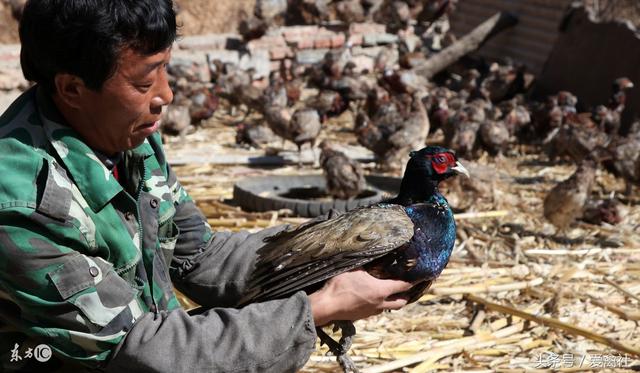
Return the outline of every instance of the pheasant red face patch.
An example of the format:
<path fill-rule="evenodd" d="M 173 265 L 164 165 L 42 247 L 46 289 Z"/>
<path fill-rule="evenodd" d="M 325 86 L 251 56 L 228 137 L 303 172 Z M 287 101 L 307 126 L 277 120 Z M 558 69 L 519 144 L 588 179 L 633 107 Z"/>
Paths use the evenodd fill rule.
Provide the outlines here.
<path fill-rule="evenodd" d="M 441 174 L 445 173 L 450 166 L 453 167 L 456 163 L 455 157 L 450 153 L 446 152 L 444 153 L 439 153 L 431 156 L 432 167 L 436 173 Z"/>

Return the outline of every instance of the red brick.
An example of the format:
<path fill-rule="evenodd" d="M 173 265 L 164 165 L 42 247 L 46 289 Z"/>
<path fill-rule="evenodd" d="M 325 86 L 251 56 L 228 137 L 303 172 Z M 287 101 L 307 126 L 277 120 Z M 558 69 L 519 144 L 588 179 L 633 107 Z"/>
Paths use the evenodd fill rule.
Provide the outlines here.
<path fill-rule="evenodd" d="M 314 40 L 314 48 L 317 49 L 324 49 L 331 48 L 332 44 L 332 40 L 331 36 L 321 36 Z"/>
<path fill-rule="evenodd" d="M 263 36 L 262 38 L 253 40 L 247 43 L 247 47 L 249 50 L 270 49 L 276 47 L 285 47 L 286 45 L 285 39 L 280 35 L 274 35 L 272 36 Z"/>
<path fill-rule="evenodd" d="M 313 49 L 314 45 L 314 40 L 311 38 L 303 38 L 301 39 L 295 43 L 296 48 L 299 49 Z"/>
<path fill-rule="evenodd" d="M 350 34 L 355 34 L 386 33 L 386 27 L 384 24 L 370 23 L 351 23 L 349 30 Z"/>
<path fill-rule="evenodd" d="M 263 36 L 260 40 L 271 45 L 279 45 L 283 46 L 286 45 L 285 38 L 281 35 L 273 35 L 271 36 Z"/>
<path fill-rule="evenodd" d="M 320 27 L 311 25 L 312 26 L 291 26 L 283 28 L 282 34 L 283 34 L 285 38 L 299 38 L 306 35 L 312 35 L 318 33 Z"/>
<path fill-rule="evenodd" d="M 269 53 L 271 61 L 272 60 L 280 60 L 284 59 L 288 57 L 290 58 L 293 57 L 293 53 L 291 49 L 287 46 L 283 47 L 279 46 L 277 47 L 273 47 L 269 49 Z"/>
<path fill-rule="evenodd" d="M 345 43 L 345 39 L 346 39 L 345 35 L 341 33 L 334 35 L 331 39 L 331 47 L 334 48 L 338 48 L 342 47 Z"/>
<path fill-rule="evenodd" d="M 299 34 L 285 34 L 285 40 L 287 44 L 295 44 L 305 37 Z"/>

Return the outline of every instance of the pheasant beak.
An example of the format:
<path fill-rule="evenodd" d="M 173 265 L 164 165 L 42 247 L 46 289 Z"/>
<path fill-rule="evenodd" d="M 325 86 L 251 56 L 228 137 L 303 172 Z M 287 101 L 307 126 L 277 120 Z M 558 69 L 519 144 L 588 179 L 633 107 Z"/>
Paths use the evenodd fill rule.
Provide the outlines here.
<path fill-rule="evenodd" d="M 456 161 L 456 165 L 450 169 L 457 173 L 458 174 L 462 174 L 466 176 L 468 179 L 470 176 L 469 171 L 458 161 Z"/>

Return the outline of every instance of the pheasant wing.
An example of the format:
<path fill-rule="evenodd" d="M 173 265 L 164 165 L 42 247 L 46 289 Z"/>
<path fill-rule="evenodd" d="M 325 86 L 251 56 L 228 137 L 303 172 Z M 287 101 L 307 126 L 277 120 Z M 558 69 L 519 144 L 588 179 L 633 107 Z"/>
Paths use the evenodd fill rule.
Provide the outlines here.
<path fill-rule="evenodd" d="M 266 245 L 259 249 L 256 269 L 248 285 L 242 304 L 280 298 L 342 273 L 361 266 L 389 252 L 410 240 L 413 235 L 413 224 L 402 206 L 396 205 L 376 205 L 376 206 L 357 209 L 330 220 L 304 225 L 294 229 L 282 232 L 268 239 Z"/>

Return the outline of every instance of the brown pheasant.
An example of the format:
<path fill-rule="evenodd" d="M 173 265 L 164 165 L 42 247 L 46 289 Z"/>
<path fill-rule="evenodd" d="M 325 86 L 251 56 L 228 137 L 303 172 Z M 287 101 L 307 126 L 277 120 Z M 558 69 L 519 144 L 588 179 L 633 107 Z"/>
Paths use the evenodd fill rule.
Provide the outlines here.
<path fill-rule="evenodd" d="M 548 193 L 544 201 L 544 216 L 560 230 L 564 230 L 578 218 L 582 216 L 586 202 L 588 201 L 592 186 L 595 179 L 595 174 L 596 162 L 590 159 L 584 159 L 571 177 L 566 180 L 559 183 Z"/>
<path fill-rule="evenodd" d="M 366 188 L 366 182 L 363 169 L 358 162 L 351 159 L 342 152 L 335 149 L 331 143 L 325 140 L 319 146 L 321 150 L 320 159 L 320 164 L 326 179 L 326 191 L 335 198 L 340 199 L 349 199 L 357 196 Z"/>

